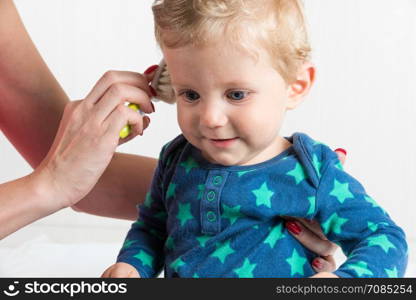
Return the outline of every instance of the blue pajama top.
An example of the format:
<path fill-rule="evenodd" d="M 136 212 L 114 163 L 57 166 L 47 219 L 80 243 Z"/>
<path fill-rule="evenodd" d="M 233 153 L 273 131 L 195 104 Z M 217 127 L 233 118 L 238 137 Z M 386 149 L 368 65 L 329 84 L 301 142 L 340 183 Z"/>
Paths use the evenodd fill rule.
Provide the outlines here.
<path fill-rule="evenodd" d="M 394 223 L 389 216 L 365 191 L 361 184 L 343 170 L 336 154 L 326 146 L 301 133 L 297 133 L 287 139 L 293 144 L 288 149 L 270 160 L 250 166 L 225 166 L 213 164 L 204 159 L 200 151 L 192 145 L 181 135 L 163 147 L 151 187 L 143 205 L 139 206 L 139 218 L 133 223 L 116 261 L 130 264 L 136 268 L 142 277 L 156 277 L 164 267 L 166 277 L 308 277 L 316 273 L 309 263 L 317 256 L 302 245 L 285 229 L 283 215 L 311 219 L 319 222 L 327 238 L 341 247 L 347 259 L 334 273 L 341 277 L 403 277 L 407 263 L 407 247 L 404 231 Z"/>

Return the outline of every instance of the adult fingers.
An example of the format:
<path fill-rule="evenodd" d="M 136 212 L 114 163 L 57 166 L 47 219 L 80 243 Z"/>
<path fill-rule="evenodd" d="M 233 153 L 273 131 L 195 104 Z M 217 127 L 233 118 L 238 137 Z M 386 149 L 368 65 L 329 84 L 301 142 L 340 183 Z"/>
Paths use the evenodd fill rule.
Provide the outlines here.
<path fill-rule="evenodd" d="M 114 110 L 117 105 L 123 104 L 127 101 L 128 102 L 134 103 L 139 105 L 141 111 L 148 113 L 152 113 L 154 110 L 150 98 L 143 90 L 133 86 L 121 83 L 116 83 L 111 86 L 104 94 L 101 98 L 99 102 L 94 106 L 94 113 L 96 116 L 98 122 L 100 123 L 107 118 L 110 113 Z"/>
<path fill-rule="evenodd" d="M 345 162 L 347 154 L 346 150 L 342 148 L 336 148 L 338 149 L 334 150 L 336 152 L 341 163 L 343 166 L 345 163 Z"/>
<path fill-rule="evenodd" d="M 141 127 L 137 124 L 135 125 L 130 125 L 131 127 L 131 133 L 126 137 L 122 139 L 119 139 L 119 145 L 123 144 L 133 139 L 138 135 L 142 135 L 144 130 L 148 127 L 150 123 L 150 119 L 148 116 L 144 116 L 143 119 L 143 128 L 139 128 Z"/>
<path fill-rule="evenodd" d="M 149 67 L 144 71 L 143 75 L 147 78 L 146 79 L 149 81 L 147 82 L 151 82 L 153 79 L 156 73 L 156 71 L 159 67 L 159 65 L 153 65 Z"/>
<path fill-rule="evenodd" d="M 320 238 L 324 240 L 328 240 L 322 231 L 322 230 L 319 223 L 314 220 L 312 220 L 301 218 L 297 218 L 289 216 L 282 216 L 282 218 L 288 221 L 295 221 L 300 222 L 303 226 L 307 228 L 316 235 Z"/>
<path fill-rule="evenodd" d="M 313 260 L 312 263 L 312 268 L 317 272 L 332 272 L 336 270 L 336 263 L 334 257 L 331 255 L 328 256 L 318 257 Z"/>
<path fill-rule="evenodd" d="M 324 240 L 327 240 L 327 238 L 324 234 L 320 225 L 317 221 L 313 220 L 306 219 L 302 218 L 296 218 L 296 221 L 300 222 L 301 224 L 312 232 L 320 238 Z"/>
<path fill-rule="evenodd" d="M 139 73 L 127 71 L 107 71 L 97 82 L 86 98 L 85 98 L 88 104 L 95 104 L 113 84 L 122 83 L 134 86 L 143 90 L 151 97 L 152 93 L 149 87 L 149 80 L 148 75 L 145 76 Z"/>
<path fill-rule="evenodd" d="M 285 223 L 285 225 L 289 232 L 304 246 L 313 252 L 321 256 L 327 256 L 333 254 L 337 248 L 335 244 L 327 240 L 322 239 L 306 227 L 301 223 L 296 221 L 290 221 Z"/>
<path fill-rule="evenodd" d="M 104 122 L 103 125 L 106 129 L 105 134 L 111 137 L 118 135 L 122 128 L 128 123 L 131 127 L 131 132 L 129 136 L 134 137 L 142 133 L 143 129 L 143 117 L 137 112 L 129 108 L 123 104 L 119 104 L 111 113 Z"/>

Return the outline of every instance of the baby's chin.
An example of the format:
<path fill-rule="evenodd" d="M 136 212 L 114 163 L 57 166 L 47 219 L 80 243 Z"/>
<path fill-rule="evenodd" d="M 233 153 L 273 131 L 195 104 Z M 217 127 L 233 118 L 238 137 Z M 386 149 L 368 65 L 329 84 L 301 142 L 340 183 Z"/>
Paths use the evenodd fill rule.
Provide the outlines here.
<path fill-rule="evenodd" d="M 215 154 L 211 155 L 211 154 L 203 150 L 201 152 L 203 157 L 209 162 L 213 164 L 216 164 L 226 166 L 233 166 L 237 164 L 237 162 L 235 158 L 231 155 L 230 154 L 226 155 L 222 154 Z"/>
<path fill-rule="evenodd" d="M 210 154 L 206 152 L 202 151 L 202 156 L 209 162 L 213 164 L 216 164 L 228 167 L 229 166 L 238 166 L 249 165 L 248 161 L 250 160 L 245 157 L 240 157 L 235 155 L 235 153 L 220 153 Z"/>

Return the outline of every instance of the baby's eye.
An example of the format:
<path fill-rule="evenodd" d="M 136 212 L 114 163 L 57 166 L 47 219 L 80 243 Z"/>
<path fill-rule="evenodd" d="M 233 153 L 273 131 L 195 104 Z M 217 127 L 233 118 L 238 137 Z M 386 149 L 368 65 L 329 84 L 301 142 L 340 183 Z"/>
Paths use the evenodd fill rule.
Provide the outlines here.
<path fill-rule="evenodd" d="M 184 91 L 183 94 L 185 97 L 187 101 L 192 101 L 190 102 L 198 100 L 200 97 L 200 95 L 196 92 L 192 90 L 186 90 L 188 91 Z"/>
<path fill-rule="evenodd" d="M 227 92 L 227 97 L 231 99 L 232 100 L 242 100 L 248 96 L 248 92 L 246 91 L 232 91 L 228 93 Z"/>

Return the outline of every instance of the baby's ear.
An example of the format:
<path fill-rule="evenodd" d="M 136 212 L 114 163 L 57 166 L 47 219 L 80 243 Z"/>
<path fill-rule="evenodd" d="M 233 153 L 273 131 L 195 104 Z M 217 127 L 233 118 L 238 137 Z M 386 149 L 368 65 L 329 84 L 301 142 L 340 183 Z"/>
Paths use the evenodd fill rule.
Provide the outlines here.
<path fill-rule="evenodd" d="M 287 109 L 290 110 L 296 108 L 304 99 L 313 85 L 315 78 L 315 74 L 316 70 L 313 64 L 309 62 L 304 62 L 300 67 L 296 77 L 295 81 L 288 85 L 288 100 Z"/>

